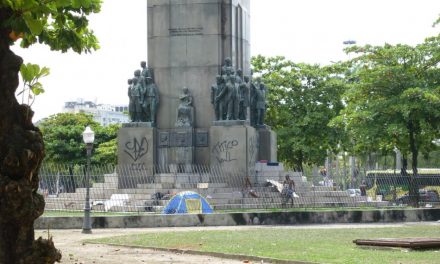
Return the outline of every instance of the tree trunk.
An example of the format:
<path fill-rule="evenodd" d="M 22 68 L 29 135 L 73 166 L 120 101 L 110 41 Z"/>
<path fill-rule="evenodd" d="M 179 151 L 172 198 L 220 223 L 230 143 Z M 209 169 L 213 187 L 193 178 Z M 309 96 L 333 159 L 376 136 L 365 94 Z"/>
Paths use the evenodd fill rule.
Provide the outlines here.
<path fill-rule="evenodd" d="M 417 170 L 418 162 L 418 150 L 415 139 L 414 131 L 414 127 L 412 123 L 410 123 L 409 128 L 409 138 L 410 148 L 412 156 L 412 167 L 413 173 L 409 178 L 409 190 L 410 202 L 412 206 L 419 207 L 419 188 L 417 183 L 418 173 L 418 168 Z"/>
<path fill-rule="evenodd" d="M 303 174 L 303 155 L 302 151 L 300 151 L 297 156 L 297 157 L 294 161 L 294 171 L 297 172 L 302 172 Z"/>
<path fill-rule="evenodd" d="M 33 226 L 34 220 L 43 214 L 45 202 L 42 196 L 37 193 L 39 182 L 38 171 L 44 155 L 44 147 L 41 133 L 32 123 L 33 113 L 29 106 L 19 104 L 15 97 L 15 92 L 19 82 L 18 73 L 23 60 L 14 54 L 9 48 L 10 43 L 7 30 L 0 30 L 0 166 L 0 263 L 10 264 L 53 263 L 61 259 L 61 254 L 54 246 L 52 240 L 34 239 L 34 230 Z M 5 13 L 5 9 L 0 9 L 0 21 L 4 21 Z"/>

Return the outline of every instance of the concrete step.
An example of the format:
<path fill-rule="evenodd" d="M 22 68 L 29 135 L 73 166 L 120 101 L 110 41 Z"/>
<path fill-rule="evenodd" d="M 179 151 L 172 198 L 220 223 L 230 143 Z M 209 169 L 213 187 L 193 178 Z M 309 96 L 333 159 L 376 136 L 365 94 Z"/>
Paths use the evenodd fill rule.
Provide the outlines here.
<path fill-rule="evenodd" d="M 103 183 L 93 183 L 92 189 L 93 188 L 95 188 L 100 189 L 98 188 L 105 189 L 118 188 L 118 184 L 117 182 L 113 183 L 109 182 L 105 182 Z"/>

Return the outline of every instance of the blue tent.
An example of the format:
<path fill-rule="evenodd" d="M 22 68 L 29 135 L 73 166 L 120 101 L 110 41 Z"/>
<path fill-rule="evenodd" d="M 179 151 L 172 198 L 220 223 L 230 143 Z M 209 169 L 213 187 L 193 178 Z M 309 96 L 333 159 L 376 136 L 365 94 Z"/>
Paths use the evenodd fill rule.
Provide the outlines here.
<path fill-rule="evenodd" d="M 193 213 L 204 214 L 213 213 L 213 210 L 207 201 L 199 194 L 195 192 L 189 191 L 185 191 L 179 193 L 172 197 L 163 211 L 164 214 L 176 214 Z"/>

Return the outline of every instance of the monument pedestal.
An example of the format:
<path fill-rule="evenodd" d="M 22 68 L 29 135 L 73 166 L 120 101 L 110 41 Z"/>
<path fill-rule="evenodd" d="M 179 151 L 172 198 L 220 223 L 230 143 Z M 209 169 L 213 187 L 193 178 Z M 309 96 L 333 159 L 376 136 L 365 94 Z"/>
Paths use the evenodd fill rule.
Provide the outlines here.
<path fill-rule="evenodd" d="M 248 175 L 254 170 L 258 155 L 258 135 L 254 127 L 244 124 L 238 126 L 234 120 L 229 127 L 224 121 L 222 126 L 211 126 L 210 131 L 210 154 L 211 168 L 218 168 L 222 171 L 224 175 L 231 174 L 228 177 Z M 225 179 L 225 182 L 237 181 L 242 179 Z"/>
<path fill-rule="evenodd" d="M 158 159 L 158 163 L 161 168 L 177 172 L 189 172 L 193 163 L 194 159 L 194 146 L 193 141 L 194 133 L 192 128 L 180 128 L 178 129 L 163 130 L 159 131 L 159 138 Z"/>
<path fill-rule="evenodd" d="M 152 183 L 154 175 L 154 166 L 156 163 L 156 128 L 150 123 L 131 123 L 129 124 L 124 124 L 118 133 L 118 164 L 119 188 L 136 188 L 138 184 Z"/>
<path fill-rule="evenodd" d="M 258 128 L 259 143 L 258 160 L 266 160 L 269 162 L 276 162 L 277 160 L 277 136 L 275 132 L 270 129 L 270 127 L 265 126 L 261 126 L 263 127 Z"/>

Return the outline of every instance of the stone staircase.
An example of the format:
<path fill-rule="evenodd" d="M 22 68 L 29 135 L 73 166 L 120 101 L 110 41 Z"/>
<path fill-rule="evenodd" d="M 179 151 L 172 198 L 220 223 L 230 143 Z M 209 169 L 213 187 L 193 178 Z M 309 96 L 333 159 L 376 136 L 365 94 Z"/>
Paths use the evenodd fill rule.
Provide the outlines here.
<path fill-rule="evenodd" d="M 211 183 L 195 182 L 199 179 L 208 180 L 210 175 L 202 175 L 186 174 L 182 175 L 170 174 L 158 174 L 155 178 L 155 183 L 136 184 L 136 188 L 118 188 L 118 179 L 116 174 L 104 175 L 104 183 L 94 183 L 90 189 L 90 199 L 92 206 L 92 210 L 105 211 L 104 205 L 105 201 L 115 201 L 115 205 L 107 211 L 124 212 L 135 212 L 158 211 L 167 204 L 169 198 L 182 191 L 192 191 L 200 193 L 210 203 L 214 210 L 253 209 L 279 208 L 283 207 L 281 194 L 261 179 L 252 190 L 258 197 L 250 195 L 249 190 L 237 185 L 232 187 L 227 183 Z M 313 186 L 299 174 L 290 173 L 295 183 L 295 192 L 300 197 L 294 198 L 293 207 L 357 207 L 368 204 L 366 197 L 350 197 L 348 193 L 331 187 L 319 186 Z M 61 193 L 57 196 L 46 197 L 46 210 L 83 210 L 85 202 L 86 188 L 77 188 L 75 193 Z M 260 176 L 281 182 L 284 176 L 271 174 Z M 112 198 L 118 195 L 125 195 L 129 198 L 120 202 Z M 165 199 L 155 199 L 156 192 L 165 195 Z M 374 202 L 374 206 L 385 206 L 388 202 Z"/>

